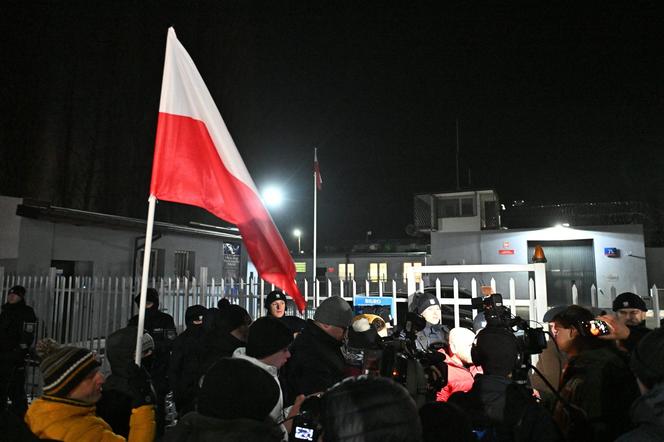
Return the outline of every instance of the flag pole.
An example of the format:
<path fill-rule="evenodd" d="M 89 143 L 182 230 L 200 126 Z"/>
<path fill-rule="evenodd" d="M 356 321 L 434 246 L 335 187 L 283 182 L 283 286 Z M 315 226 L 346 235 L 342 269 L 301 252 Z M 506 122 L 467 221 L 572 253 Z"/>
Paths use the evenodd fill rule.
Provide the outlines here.
<path fill-rule="evenodd" d="M 150 195 L 149 200 L 148 217 L 147 221 L 142 272 L 137 331 L 136 341 L 135 358 L 134 358 L 136 365 L 140 366 L 142 357 L 142 339 L 144 327 L 146 300 L 146 295 L 148 282 L 152 240 L 153 234 L 154 215 L 156 203 L 156 196 Z"/>
<path fill-rule="evenodd" d="M 317 205 L 318 179 L 317 172 L 314 167 L 313 176 L 314 206 L 313 213 L 313 248 L 312 281 L 313 286 L 312 289 L 314 303 L 313 305 L 314 309 L 317 308 L 318 297 L 318 293 L 316 291 L 316 260 L 317 238 Z M 317 162 L 317 148 L 314 148 L 314 161 Z"/>

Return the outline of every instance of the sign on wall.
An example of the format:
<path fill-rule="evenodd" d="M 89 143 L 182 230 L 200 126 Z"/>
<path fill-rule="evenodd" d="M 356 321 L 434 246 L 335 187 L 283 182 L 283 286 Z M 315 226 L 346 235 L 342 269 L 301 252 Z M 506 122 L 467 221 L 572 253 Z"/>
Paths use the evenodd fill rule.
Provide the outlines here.
<path fill-rule="evenodd" d="M 238 243 L 223 243 L 223 277 L 236 279 L 240 278 L 240 261 L 241 245 Z"/>

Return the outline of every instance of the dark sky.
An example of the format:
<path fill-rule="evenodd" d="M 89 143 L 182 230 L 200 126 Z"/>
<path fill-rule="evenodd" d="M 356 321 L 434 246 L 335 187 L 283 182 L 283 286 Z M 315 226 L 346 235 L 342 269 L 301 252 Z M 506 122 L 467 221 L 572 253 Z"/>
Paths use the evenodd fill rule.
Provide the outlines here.
<path fill-rule="evenodd" d="M 405 236 L 404 226 L 412 221 L 412 193 L 455 188 L 455 118 L 460 122 L 461 182 L 466 186 L 470 169 L 471 186 L 495 188 L 505 203 L 518 198 L 533 202 L 645 200 L 664 206 L 664 16 L 654 2 L 595 3 L 588 7 L 566 2 L 489 4 L 465 1 L 374 2 L 370 1 L 88 1 L 5 2 L 0 20 L 2 28 L 0 165 L 0 194 L 38 198 L 64 206 L 137 217 L 145 216 L 167 27 L 172 25 L 200 70 L 259 189 L 272 181 L 284 185 L 288 201 L 272 215 L 290 246 L 292 227 L 304 229 L 303 248 L 309 249 L 312 219 L 312 148 L 317 145 L 325 189 L 319 195 L 319 242 L 363 238 L 368 229 L 380 238 Z M 210 221 L 203 213 L 161 203 L 156 216 L 160 219 Z"/>

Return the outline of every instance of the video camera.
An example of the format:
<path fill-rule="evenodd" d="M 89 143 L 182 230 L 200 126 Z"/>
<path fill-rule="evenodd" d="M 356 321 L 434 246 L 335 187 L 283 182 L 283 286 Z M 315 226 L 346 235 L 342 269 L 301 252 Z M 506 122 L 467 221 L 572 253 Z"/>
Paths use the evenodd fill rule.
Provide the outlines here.
<path fill-rule="evenodd" d="M 488 296 L 479 298 L 473 298 L 471 301 L 473 308 L 484 313 L 487 327 L 502 327 L 511 331 L 517 339 L 519 358 L 517 365 L 514 370 L 512 376 L 516 383 L 527 383 L 527 374 L 531 356 L 542 352 L 547 346 L 545 334 L 542 327 L 531 327 L 527 321 L 518 316 L 512 317 L 510 310 L 503 305 L 503 300 L 502 295 L 497 292 Z"/>
<path fill-rule="evenodd" d="M 403 328 L 397 329 L 389 339 L 383 340 L 382 355 L 380 359 L 378 372 L 380 376 L 390 378 L 404 386 L 419 405 L 435 399 L 436 393 L 446 385 L 448 380 L 447 366 L 444 361 L 444 355 L 438 351 L 441 346 L 435 346 L 424 351 L 418 350 L 415 342 L 417 333 L 425 328 L 426 320 L 420 315 L 414 312 L 408 312 Z"/>

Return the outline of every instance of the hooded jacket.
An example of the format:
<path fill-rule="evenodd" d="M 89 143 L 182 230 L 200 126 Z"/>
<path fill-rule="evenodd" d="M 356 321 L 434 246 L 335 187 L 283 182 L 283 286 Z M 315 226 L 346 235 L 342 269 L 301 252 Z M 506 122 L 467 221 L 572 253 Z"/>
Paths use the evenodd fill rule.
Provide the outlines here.
<path fill-rule="evenodd" d="M 340 348 L 342 343 L 326 333 L 311 320 L 307 320 L 304 330 L 297 336 L 291 347 L 291 357 L 284 367 L 287 390 L 285 404 L 289 405 L 293 403 L 295 397 L 300 394 L 307 395 L 324 391 L 344 378 L 344 371 L 346 367 L 345 360 Z"/>
<path fill-rule="evenodd" d="M 654 442 L 664 440 L 664 382 L 656 385 L 650 390 L 636 400 L 632 405 L 630 415 L 631 413 L 632 422 L 639 427 L 617 438 L 615 442 Z"/>
<path fill-rule="evenodd" d="M 106 355 L 111 368 L 111 374 L 107 378 L 103 386 L 102 397 L 96 405 L 96 414 L 111 426 L 114 433 L 128 438 L 130 427 L 130 420 L 132 412 L 132 393 L 128 384 L 129 372 L 129 364 L 133 361 L 135 349 L 136 327 L 128 327 L 112 333 L 106 341 Z"/>
<path fill-rule="evenodd" d="M 234 358 L 243 359 L 261 368 L 271 375 L 279 387 L 279 398 L 277 403 L 270 413 L 270 417 L 276 422 L 281 422 L 285 417 L 283 410 L 283 395 L 279 381 L 278 374 L 278 369 L 275 367 L 264 363 L 253 357 L 246 355 L 246 347 L 240 347 L 234 351 L 233 356 Z"/>
<path fill-rule="evenodd" d="M 65 442 L 121 442 L 127 440 L 131 442 L 140 442 L 153 441 L 155 436 L 154 408 L 150 405 L 142 406 L 133 410 L 130 421 L 130 430 L 128 439 L 114 433 L 109 425 L 95 414 L 95 406 L 72 400 L 47 396 L 42 396 L 31 404 L 25 417 L 25 421 L 32 432 L 40 438 L 54 439 Z"/>
<path fill-rule="evenodd" d="M 282 434 L 279 426 L 271 422 L 263 422 L 247 419 L 239 419 L 227 420 L 206 416 L 194 411 L 184 416 L 177 425 L 167 432 L 164 438 L 164 442 L 244 442 L 248 441 L 255 442 L 277 442 L 282 440 Z"/>

